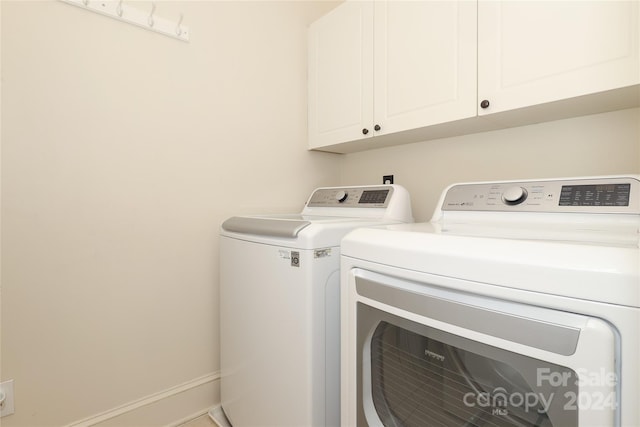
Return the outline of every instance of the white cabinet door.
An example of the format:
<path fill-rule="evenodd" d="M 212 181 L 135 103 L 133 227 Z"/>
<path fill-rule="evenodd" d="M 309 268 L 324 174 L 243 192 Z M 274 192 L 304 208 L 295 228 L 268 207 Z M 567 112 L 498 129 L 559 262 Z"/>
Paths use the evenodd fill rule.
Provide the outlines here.
<path fill-rule="evenodd" d="M 638 29 L 640 3 L 636 0 L 626 1 L 478 1 L 478 102 L 488 101 L 488 107 L 478 109 L 480 116 L 525 107 L 640 84 L 640 37 Z"/>
<path fill-rule="evenodd" d="M 389 0 L 385 1 L 347 1 L 311 26 L 309 32 L 309 147 L 313 149 L 366 138 L 396 133 L 475 116 L 477 112 L 476 61 L 477 8 L 475 1 L 418 1 Z"/>
<path fill-rule="evenodd" d="M 310 149 L 373 136 L 373 132 L 368 129 L 373 120 L 373 3 L 368 1 L 347 1 L 311 25 L 309 29 L 308 50 L 309 69 L 308 82 L 309 91 L 308 95 L 309 145 Z"/>
<path fill-rule="evenodd" d="M 476 1 L 407 1 L 389 0 L 375 2 L 374 47 L 375 51 L 374 82 L 374 125 L 380 126 L 377 136 L 475 116 L 477 112 L 476 101 L 477 97 L 476 84 L 477 77 L 476 62 L 477 17 Z"/>

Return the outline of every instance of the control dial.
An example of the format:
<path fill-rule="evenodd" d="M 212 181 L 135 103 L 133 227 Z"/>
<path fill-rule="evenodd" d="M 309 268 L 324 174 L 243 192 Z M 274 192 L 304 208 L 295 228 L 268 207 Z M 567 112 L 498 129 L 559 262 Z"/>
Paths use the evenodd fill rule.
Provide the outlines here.
<path fill-rule="evenodd" d="M 340 203 L 344 202 L 348 197 L 348 193 L 342 190 L 339 190 L 336 194 L 335 199 Z"/>
<path fill-rule="evenodd" d="M 513 186 L 508 188 L 503 192 L 502 197 L 503 202 L 508 205 L 517 205 L 525 201 L 528 195 L 527 191 L 525 188 L 518 186 Z"/>

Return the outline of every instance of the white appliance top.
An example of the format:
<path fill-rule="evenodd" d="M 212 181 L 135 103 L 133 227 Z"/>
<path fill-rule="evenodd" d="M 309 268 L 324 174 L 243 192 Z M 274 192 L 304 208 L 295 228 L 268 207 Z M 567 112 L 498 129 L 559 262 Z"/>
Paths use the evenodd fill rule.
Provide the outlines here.
<path fill-rule="evenodd" d="M 482 283 L 610 303 L 640 307 L 640 177 L 632 175 L 580 178 L 455 184 L 444 190 L 430 223 L 401 224 L 357 230 L 347 235 L 342 243 L 342 255 L 395 267 Z"/>
<path fill-rule="evenodd" d="M 319 188 L 313 191 L 300 214 L 280 214 L 231 217 L 222 224 L 222 235 L 264 243 L 313 248 L 324 246 L 337 246 L 344 235 L 349 231 L 358 227 L 413 221 L 409 195 L 406 189 L 398 185 L 372 185 L 368 186 L 334 187 Z"/>

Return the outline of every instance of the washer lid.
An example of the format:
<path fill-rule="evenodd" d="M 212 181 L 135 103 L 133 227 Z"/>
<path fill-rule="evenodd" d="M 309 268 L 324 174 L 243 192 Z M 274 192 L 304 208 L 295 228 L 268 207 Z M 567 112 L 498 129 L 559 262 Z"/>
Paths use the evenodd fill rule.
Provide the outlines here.
<path fill-rule="evenodd" d="M 224 231 L 246 234 L 250 234 L 264 236 L 291 238 L 297 237 L 300 231 L 311 224 L 311 221 L 303 220 L 296 220 L 292 219 L 280 220 L 273 218 L 245 217 L 232 217 L 223 222 L 222 227 Z"/>

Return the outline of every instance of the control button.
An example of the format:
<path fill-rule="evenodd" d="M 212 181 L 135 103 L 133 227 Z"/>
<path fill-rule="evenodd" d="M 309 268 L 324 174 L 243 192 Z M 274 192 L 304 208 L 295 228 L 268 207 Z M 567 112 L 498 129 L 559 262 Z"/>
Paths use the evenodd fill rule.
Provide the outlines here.
<path fill-rule="evenodd" d="M 348 193 L 342 190 L 341 190 L 339 191 L 338 191 L 335 197 L 338 202 L 341 203 L 345 201 L 348 197 Z"/>
<path fill-rule="evenodd" d="M 522 203 L 527 198 L 528 192 L 523 188 L 518 186 L 514 186 L 508 188 L 503 192 L 502 197 L 503 202 L 508 205 L 516 205 Z"/>

